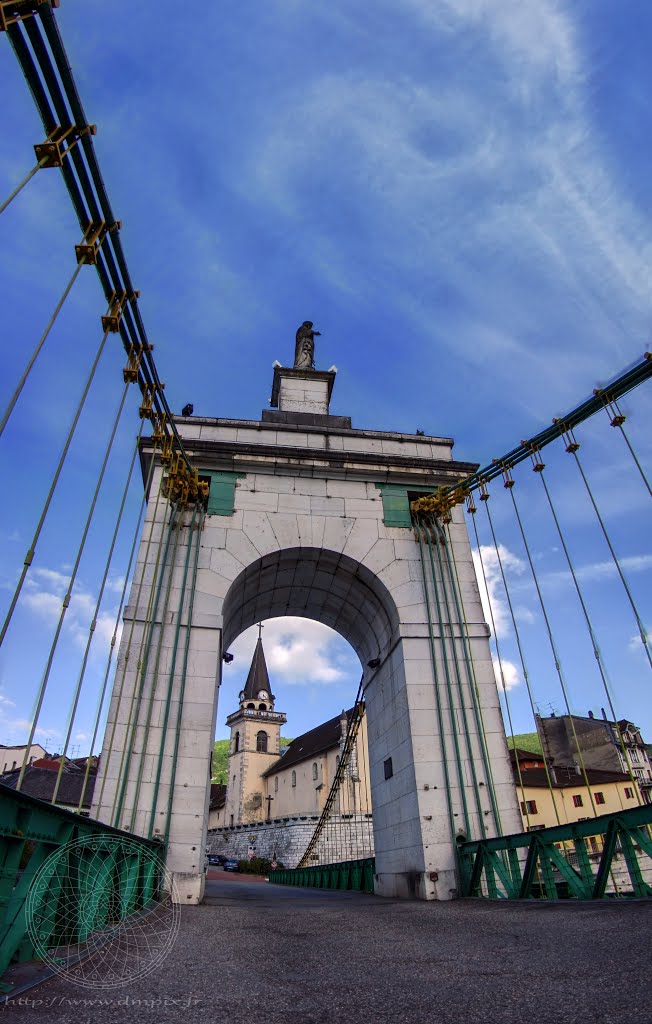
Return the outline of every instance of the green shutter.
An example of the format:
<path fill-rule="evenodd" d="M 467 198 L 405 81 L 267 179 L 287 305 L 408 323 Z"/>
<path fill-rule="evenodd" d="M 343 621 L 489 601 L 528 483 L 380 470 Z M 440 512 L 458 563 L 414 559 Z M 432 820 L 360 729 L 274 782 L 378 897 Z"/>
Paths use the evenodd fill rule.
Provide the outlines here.
<path fill-rule="evenodd" d="M 383 517 L 384 525 L 392 527 L 410 528 L 411 520 L 407 488 L 394 485 L 386 485 L 376 484 L 381 493 L 383 504 Z"/>
<path fill-rule="evenodd" d="M 245 476 L 247 474 L 231 472 L 219 472 L 200 470 L 198 475 L 210 478 L 210 487 L 207 511 L 208 515 L 215 515 L 232 516 L 234 512 L 235 488 L 237 479 Z"/>

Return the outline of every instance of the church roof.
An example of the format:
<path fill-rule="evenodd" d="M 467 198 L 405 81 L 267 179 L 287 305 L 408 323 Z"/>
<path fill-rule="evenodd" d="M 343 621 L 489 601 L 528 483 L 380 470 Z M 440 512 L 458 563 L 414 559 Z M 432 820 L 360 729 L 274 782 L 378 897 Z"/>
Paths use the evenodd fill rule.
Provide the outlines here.
<path fill-rule="evenodd" d="M 262 690 L 267 691 L 270 695 L 270 699 L 274 700 L 270 684 L 261 637 L 259 637 L 257 641 L 253 656 L 251 665 L 244 690 L 244 695 L 245 699 L 257 699 L 258 693 Z"/>
<path fill-rule="evenodd" d="M 293 740 L 287 748 L 285 753 L 264 773 L 262 777 L 269 777 L 305 760 L 339 746 L 341 735 L 340 722 L 342 717 L 338 715 Z M 354 714 L 354 707 L 345 712 L 348 721 Z"/>

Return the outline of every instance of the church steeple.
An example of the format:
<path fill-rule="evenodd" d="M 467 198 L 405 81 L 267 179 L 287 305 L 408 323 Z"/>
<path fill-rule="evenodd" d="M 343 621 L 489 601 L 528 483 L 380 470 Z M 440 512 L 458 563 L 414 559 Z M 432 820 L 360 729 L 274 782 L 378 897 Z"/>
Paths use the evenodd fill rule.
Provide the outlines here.
<path fill-rule="evenodd" d="M 259 633 L 245 687 L 239 694 L 240 708 L 226 719 L 231 732 L 225 816 L 228 825 L 237 825 L 248 822 L 261 821 L 270 816 L 271 795 L 266 796 L 265 772 L 280 756 L 280 731 L 286 720 L 286 714 L 274 710 L 275 697 L 272 693 L 262 642 L 262 624 L 259 624 Z"/>
<path fill-rule="evenodd" d="M 245 687 L 240 696 L 241 704 L 250 701 L 260 701 L 269 702 L 272 706 L 275 699 L 272 693 L 269 678 L 262 642 L 261 632 L 263 627 L 259 623 L 259 636 L 257 641 Z"/>

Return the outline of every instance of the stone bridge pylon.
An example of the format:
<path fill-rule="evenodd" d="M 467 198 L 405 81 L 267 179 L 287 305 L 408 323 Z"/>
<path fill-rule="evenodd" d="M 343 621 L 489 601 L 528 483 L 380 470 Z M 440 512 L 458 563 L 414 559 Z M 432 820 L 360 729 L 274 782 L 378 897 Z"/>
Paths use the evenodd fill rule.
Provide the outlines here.
<path fill-rule="evenodd" d="M 455 844 L 470 822 L 471 837 L 521 831 L 488 640 L 463 513 L 454 509 L 449 535 L 464 611 L 434 625 L 425 587 L 447 586 L 435 575 L 426 584 L 419 546 L 410 523 L 409 500 L 471 472 L 476 467 L 452 460 L 452 439 L 354 428 L 349 417 L 330 415 L 329 406 L 337 370 L 312 370 L 305 331 L 293 369 L 275 364 L 271 406 L 257 421 L 181 417 L 175 422 L 191 459 L 211 486 L 204 519 L 187 510 L 174 516 L 159 492 L 163 469 L 150 440 L 141 442 L 143 473 L 150 483 L 146 520 L 124 626 L 93 809 L 102 821 L 168 841 L 168 861 L 184 904 L 202 899 L 211 756 L 223 657 L 236 637 L 255 622 L 280 615 L 311 617 L 337 630 L 355 649 L 364 672 L 376 866 L 375 892 L 389 896 L 448 899 L 457 889 Z M 445 686 L 444 678 L 470 650 L 473 670 L 456 689 Z"/>

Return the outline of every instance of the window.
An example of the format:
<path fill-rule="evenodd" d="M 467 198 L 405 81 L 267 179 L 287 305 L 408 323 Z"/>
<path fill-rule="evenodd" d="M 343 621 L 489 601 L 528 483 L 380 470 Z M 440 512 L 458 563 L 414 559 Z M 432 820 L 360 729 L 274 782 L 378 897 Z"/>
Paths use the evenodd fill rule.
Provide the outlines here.
<path fill-rule="evenodd" d="M 255 706 L 253 703 L 249 703 L 246 705 L 247 709 L 254 710 L 255 710 Z"/>
<path fill-rule="evenodd" d="M 318 770 L 317 763 L 313 763 L 312 768 L 312 776 L 313 780 L 317 780 L 318 776 Z"/>
<path fill-rule="evenodd" d="M 266 711 L 267 709 L 265 704 L 262 703 L 260 704 L 258 709 L 261 711 Z"/>
<path fill-rule="evenodd" d="M 626 799 L 633 799 L 634 797 L 634 793 L 632 788 L 630 787 L 625 787 L 624 790 L 624 794 Z"/>
<path fill-rule="evenodd" d="M 278 787 L 279 783 L 278 776 L 275 776 L 274 789 L 275 793 L 279 792 L 278 791 Z"/>
<path fill-rule="evenodd" d="M 256 748 L 257 752 L 267 752 L 268 748 L 268 734 L 262 730 L 257 733 L 256 742 Z"/>
<path fill-rule="evenodd" d="M 574 794 L 572 798 L 573 800 L 573 805 L 576 807 L 583 807 L 583 797 L 579 794 Z"/>
<path fill-rule="evenodd" d="M 391 756 L 383 762 L 384 774 L 385 781 L 393 776 L 393 764 Z"/>
<path fill-rule="evenodd" d="M 235 785 L 236 778 L 235 773 L 232 778 L 233 785 L 234 783 Z"/>
<path fill-rule="evenodd" d="M 639 763 L 639 754 L 637 748 L 630 748 L 629 752 L 631 761 L 634 763 Z"/>
<path fill-rule="evenodd" d="M 294 769 L 292 772 L 291 781 L 292 787 L 296 787 L 296 772 Z"/>
<path fill-rule="evenodd" d="M 234 823 L 234 816 L 232 813 L 230 816 L 230 826 L 233 827 Z"/>
<path fill-rule="evenodd" d="M 234 738 L 234 753 L 237 753 L 239 750 L 240 740 L 240 736 L 239 731 L 236 731 Z"/>
<path fill-rule="evenodd" d="M 521 809 L 521 813 L 525 815 L 534 815 L 538 814 L 537 809 L 536 801 L 532 800 L 528 800 L 526 801 L 521 801 L 520 804 Z"/>
<path fill-rule="evenodd" d="M 605 800 L 604 795 L 602 792 L 595 792 L 594 795 L 596 804 L 601 805 L 605 804 Z"/>
<path fill-rule="evenodd" d="M 528 832 L 540 830 L 545 829 L 546 826 L 543 824 L 535 824 L 537 825 L 532 825 L 527 827 L 526 830 Z"/>

